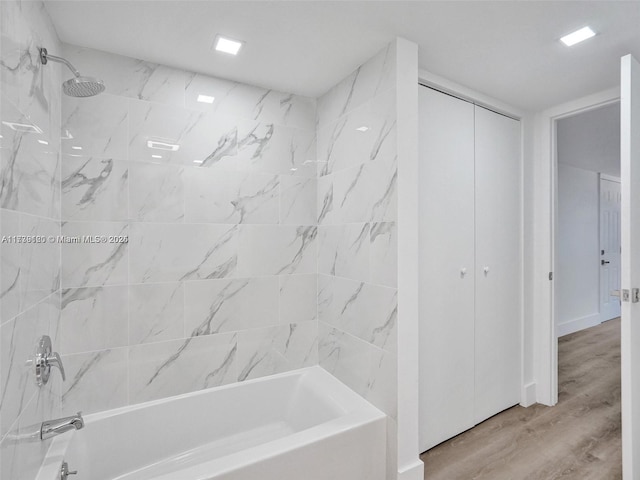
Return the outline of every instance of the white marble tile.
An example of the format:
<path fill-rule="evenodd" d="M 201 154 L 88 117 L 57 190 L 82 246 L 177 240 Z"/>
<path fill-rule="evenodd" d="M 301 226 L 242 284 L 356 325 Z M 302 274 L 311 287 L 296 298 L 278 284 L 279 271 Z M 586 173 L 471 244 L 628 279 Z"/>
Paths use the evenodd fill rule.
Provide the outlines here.
<path fill-rule="evenodd" d="M 218 171 L 213 169 L 193 167 L 186 170 L 186 197 L 185 206 L 187 222 L 220 223 L 234 224 L 241 223 L 276 224 L 279 222 L 279 201 L 280 183 L 279 176 L 241 172 Z"/>
<path fill-rule="evenodd" d="M 365 342 L 395 353 L 397 341 L 397 293 L 396 289 L 325 275 L 319 275 L 318 302 L 318 317 L 320 321 L 356 336 Z"/>
<path fill-rule="evenodd" d="M 1 137 L 0 142 L 0 205 L 5 208 L 50 218 L 59 218 L 60 172 L 59 156 L 53 143 L 52 136 L 45 133 L 42 124 L 38 124 L 18 111 L 12 104 L 3 98 L 0 102 L 0 117 L 4 123 L 0 124 Z"/>
<path fill-rule="evenodd" d="M 300 273 L 316 273 L 316 264 L 317 248 L 316 243 L 317 227 L 313 226 L 246 225 L 240 225 L 240 231 L 238 261 L 238 276 L 248 277 L 252 276 Z"/>
<path fill-rule="evenodd" d="M 330 225 L 338 223 L 340 209 L 340 205 L 335 205 L 334 195 L 335 185 L 334 187 L 335 174 L 323 175 L 317 179 L 317 198 L 316 202 L 317 218 L 318 225 Z"/>
<path fill-rule="evenodd" d="M 130 350 L 130 403 L 134 404 L 150 400 L 189 392 L 234 382 L 237 375 L 237 342 L 235 334 L 219 334 L 134 346 Z"/>
<path fill-rule="evenodd" d="M 332 123 L 327 124 L 318 130 L 318 160 L 321 164 L 321 174 L 324 175 L 347 168 L 382 159 L 390 159 L 396 156 L 397 148 L 395 95 L 391 91 L 376 97 Z"/>
<path fill-rule="evenodd" d="M 99 78 L 105 83 L 105 92 L 110 94 L 171 105 L 184 106 L 185 92 L 186 72 L 166 66 L 94 49 L 65 44 L 63 48 L 64 56 L 79 70 L 84 74 Z"/>
<path fill-rule="evenodd" d="M 127 286 L 108 286 L 104 287 L 74 288 L 62 290 L 62 306 L 59 336 L 60 340 L 60 351 L 67 354 L 109 349 L 128 345 L 128 337 L 127 333 L 128 325 L 128 291 Z"/>
<path fill-rule="evenodd" d="M 185 330 L 187 335 L 196 336 L 206 335 L 243 330 L 278 324 L 279 305 L 278 300 L 278 276 L 226 280 L 222 279 L 185 282 Z"/>
<path fill-rule="evenodd" d="M 38 391 L 35 381 L 35 373 L 32 367 L 28 363 L 33 357 L 36 345 L 42 335 L 53 335 L 52 330 L 57 323 L 59 314 L 59 301 L 56 295 L 51 296 L 2 325 L 0 329 L 0 379 L 1 383 L 0 410 L 2 414 L 0 421 L 0 436 L 6 434 L 24 410 L 31 399 Z M 52 375 L 57 376 L 60 372 L 53 370 Z M 53 347 L 57 350 L 59 345 L 55 342 Z"/>
<path fill-rule="evenodd" d="M 127 404 L 128 396 L 127 372 L 128 356 L 128 348 L 120 348 L 68 355 L 62 357 L 68 379 L 62 386 L 62 415 L 72 415 L 79 411 L 88 414 L 120 407 Z"/>
<path fill-rule="evenodd" d="M 21 244 L 10 242 L 0 243 L 0 259 L 1 263 L 0 274 L 0 310 L 2 318 L 0 324 L 14 317 L 20 312 L 21 292 L 20 288 L 21 284 L 21 258 L 20 256 Z M 11 237 L 21 235 L 20 224 L 20 213 L 3 209 L 0 212 L 0 229 L 2 236 Z"/>
<path fill-rule="evenodd" d="M 396 60 L 395 49 L 395 42 L 391 42 L 388 46 L 383 49 L 373 57 L 364 63 L 350 75 L 344 79 L 318 99 L 317 107 L 319 125 L 323 126 L 364 103 L 377 95 L 394 87 L 395 83 L 395 64 Z"/>
<path fill-rule="evenodd" d="M 62 102 L 62 124 L 61 128 L 62 146 L 62 152 L 66 154 L 108 158 L 127 159 L 127 129 L 130 121 L 128 111 L 128 99 L 104 93 L 98 96 L 83 98 L 76 98 L 65 96 Z"/>
<path fill-rule="evenodd" d="M 238 359 L 239 381 L 255 378 L 313 365 L 317 363 L 317 322 L 312 321 L 244 331 L 238 334 Z"/>
<path fill-rule="evenodd" d="M 316 225 L 317 179 L 313 178 L 304 178 L 288 176 L 284 175 L 280 177 L 281 190 L 280 197 L 280 220 L 281 224 Z"/>
<path fill-rule="evenodd" d="M 37 243 L 23 243 L 20 252 L 20 275 L 21 309 L 23 310 L 33 305 L 57 290 L 60 286 L 60 245 L 50 240 L 51 238 L 60 235 L 60 222 L 27 215 L 21 215 L 20 222 L 20 229 L 23 235 L 36 240 Z"/>
<path fill-rule="evenodd" d="M 130 345 L 175 339 L 184 337 L 184 287 L 182 282 L 158 284 L 141 284 L 129 286 L 129 339 Z"/>
<path fill-rule="evenodd" d="M 370 248 L 370 279 L 371 283 L 389 286 L 390 287 L 397 287 L 397 257 L 398 253 L 397 234 L 397 225 L 393 222 L 382 222 L 371 224 L 370 237 L 371 241 Z"/>
<path fill-rule="evenodd" d="M 65 154 L 62 163 L 62 220 L 83 221 L 124 221 L 128 219 L 128 201 L 129 167 L 128 162 L 108 158 L 74 157 Z"/>
<path fill-rule="evenodd" d="M 234 157 L 237 153 L 237 128 L 235 123 L 210 112 L 204 112 L 142 101 L 130 100 L 129 145 L 129 159 L 137 161 L 150 161 L 207 167 L 217 166 L 224 163 L 227 157 Z M 159 142 L 178 147 L 149 148 L 148 141 Z M 151 155 L 161 156 L 163 158 L 156 158 Z M 172 151 L 167 148 L 178 148 Z"/>
<path fill-rule="evenodd" d="M 0 47 L 0 79 L 3 93 L 34 123 L 39 124 L 49 135 L 56 124 L 56 118 L 49 113 L 55 111 L 60 99 L 60 73 L 61 69 L 59 65 L 43 67 L 39 59 L 39 48 L 45 44 L 52 49 L 57 49 L 58 40 L 47 14 L 41 2 L 28 2 L 24 4 L 12 4 L 12 2 L 3 2 Z"/>
<path fill-rule="evenodd" d="M 397 217 L 397 172 L 395 158 L 389 161 L 379 161 L 341 170 L 329 176 L 329 180 L 322 176 L 319 181 L 323 188 L 322 199 L 324 209 L 319 216 L 323 224 L 335 224 L 377 221 L 395 221 Z"/>
<path fill-rule="evenodd" d="M 365 398 L 382 411 L 393 419 L 397 419 L 397 354 L 388 352 L 377 349 L 371 349 L 369 383 L 365 394 Z"/>
<path fill-rule="evenodd" d="M 185 203 L 184 168 L 179 166 L 137 162 L 131 162 L 129 170 L 130 174 L 129 183 L 129 202 L 130 218 L 135 221 L 156 222 L 182 222 L 184 218 Z"/>
<path fill-rule="evenodd" d="M 367 281 L 370 277 L 369 257 L 370 243 L 370 227 L 368 223 L 353 224 L 330 226 L 318 226 L 318 273 L 335 275 L 361 281 Z"/>
<path fill-rule="evenodd" d="M 226 225 L 186 224 L 169 224 L 135 223 L 131 225 L 130 247 L 130 271 L 131 283 L 148 283 L 202 279 L 223 278 L 235 275 L 238 258 L 238 227 Z"/>
<path fill-rule="evenodd" d="M 367 389 L 370 382 L 370 362 L 372 346 L 354 336 L 331 327 L 323 322 L 319 322 L 318 331 L 318 347 L 319 365 L 347 385 L 357 393 L 363 396 L 367 393 Z"/>
<path fill-rule="evenodd" d="M 255 120 L 262 122 L 308 129 L 315 129 L 315 115 L 316 103 L 315 99 L 265 89 L 227 80 L 207 76 L 199 74 L 192 74 L 189 79 L 186 90 L 186 103 L 189 108 L 210 111 L 233 118 Z M 215 98 L 211 104 L 197 101 L 199 94 Z"/>
<path fill-rule="evenodd" d="M 61 245 L 62 251 L 62 288 L 124 284 L 128 282 L 128 268 L 129 243 L 109 242 L 110 236 L 118 239 L 129 236 L 129 227 L 126 223 L 110 222 L 67 222 L 62 227 L 62 235 L 66 241 Z M 93 243 L 82 240 L 87 236 L 100 238 L 100 243 Z M 103 243 L 104 236 L 108 240 Z M 72 243 L 77 239 L 79 243 Z"/>
<path fill-rule="evenodd" d="M 31 479 L 36 478 L 43 459 L 49 449 L 52 440 L 41 441 L 39 437 L 41 423 L 43 419 L 58 418 L 59 409 L 52 409 L 50 404 L 51 396 L 50 389 L 46 388 L 36 393 L 32 396 L 20 418 L 15 422 L 0 444 L 0 478 L 7 479 Z"/>
<path fill-rule="evenodd" d="M 316 168 L 314 163 L 316 159 L 316 150 L 315 131 L 298 129 L 273 124 L 245 121 L 241 121 L 238 127 L 238 160 L 243 167 L 253 172 L 265 172 L 277 174 L 283 174 L 314 178 L 316 174 Z"/>
<path fill-rule="evenodd" d="M 317 320 L 317 274 L 308 274 L 306 275 L 279 275 L 280 302 L 280 323 L 285 324 Z"/>

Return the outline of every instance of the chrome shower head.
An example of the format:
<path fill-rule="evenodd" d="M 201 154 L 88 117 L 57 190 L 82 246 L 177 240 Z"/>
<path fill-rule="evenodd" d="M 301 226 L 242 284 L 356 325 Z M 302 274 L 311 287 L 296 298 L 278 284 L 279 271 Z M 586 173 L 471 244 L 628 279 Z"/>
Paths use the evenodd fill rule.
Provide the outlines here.
<path fill-rule="evenodd" d="M 91 77 L 85 77 L 80 75 L 80 74 L 70 62 L 63 58 L 48 54 L 47 49 L 42 47 L 40 50 L 40 56 L 41 62 L 44 66 L 50 60 L 66 65 L 76 77 L 63 82 L 63 91 L 66 95 L 74 97 L 90 97 L 102 93 L 105 89 L 105 85 L 101 80 Z"/>
<path fill-rule="evenodd" d="M 63 90 L 66 95 L 74 97 L 88 97 L 97 95 L 101 93 L 105 90 L 105 84 L 100 80 L 92 77 L 78 76 L 63 82 Z"/>

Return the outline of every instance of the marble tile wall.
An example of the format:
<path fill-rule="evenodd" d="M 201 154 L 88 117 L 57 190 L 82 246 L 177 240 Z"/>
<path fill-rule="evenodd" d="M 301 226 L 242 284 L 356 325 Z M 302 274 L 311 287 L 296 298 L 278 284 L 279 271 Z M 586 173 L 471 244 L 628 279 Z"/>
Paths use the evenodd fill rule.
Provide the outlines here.
<path fill-rule="evenodd" d="M 62 412 L 98 411 L 317 364 L 317 329 L 316 112 L 316 100 L 196 74 L 108 53 L 66 45 L 62 52 L 79 70 L 104 79 L 106 93 L 89 99 L 62 98 L 62 236 L 70 242 L 62 244 L 60 345 L 70 380 L 62 388 Z M 107 242 L 73 243 L 72 239 L 107 237 Z M 200 95 L 214 97 L 213 103 L 197 102 Z M 149 148 L 151 140 L 163 149 Z"/>
<path fill-rule="evenodd" d="M 61 377 L 55 370 L 48 385 L 42 388 L 36 387 L 34 371 L 27 364 L 41 335 L 48 334 L 57 349 L 60 312 L 60 245 L 47 240 L 60 234 L 60 150 L 61 72 L 58 64 L 40 65 L 39 47 L 44 46 L 53 52 L 60 51 L 60 44 L 50 19 L 41 2 L 0 1 L 0 477 L 8 479 L 30 479 L 35 477 L 50 441 L 43 442 L 36 438 L 42 420 L 60 416 L 59 394 Z"/>
<path fill-rule="evenodd" d="M 319 364 L 388 415 L 388 478 L 396 478 L 395 465 L 397 405 L 397 324 L 398 303 L 397 278 L 397 183 L 396 60 L 395 41 L 318 99 L 318 278 Z"/>

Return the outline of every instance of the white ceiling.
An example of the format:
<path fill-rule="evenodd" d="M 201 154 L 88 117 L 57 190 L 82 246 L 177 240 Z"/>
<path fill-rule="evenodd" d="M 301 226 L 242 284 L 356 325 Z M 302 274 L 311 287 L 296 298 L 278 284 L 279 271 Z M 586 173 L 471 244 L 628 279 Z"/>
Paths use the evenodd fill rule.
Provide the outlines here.
<path fill-rule="evenodd" d="M 319 96 L 396 36 L 402 36 L 419 44 L 419 67 L 518 107 L 536 111 L 615 86 L 619 83 L 619 58 L 629 52 L 640 58 L 640 1 L 439 1 L 179 1 L 49 0 L 46 4 L 62 41 L 252 84 L 310 96 Z M 217 33 L 247 41 L 243 51 L 235 58 L 210 50 Z M 571 49 L 558 42 L 559 37 L 588 24 L 600 34 Z"/>

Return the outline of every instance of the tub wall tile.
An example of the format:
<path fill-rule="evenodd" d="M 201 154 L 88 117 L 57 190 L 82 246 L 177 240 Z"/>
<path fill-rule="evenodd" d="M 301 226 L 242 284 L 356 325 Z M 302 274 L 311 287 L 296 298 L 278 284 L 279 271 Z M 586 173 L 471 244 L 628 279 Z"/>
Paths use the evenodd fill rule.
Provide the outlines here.
<path fill-rule="evenodd" d="M 278 277 L 273 276 L 227 280 L 210 280 L 185 283 L 185 330 L 188 335 L 199 336 L 259 328 L 271 325 L 277 325 L 279 321 L 278 302 Z"/>
<path fill-rule="evenodd" d="M 66 354 L 78 353 L 127 346 L 128 342 L 128 336 L 127 285 L 112 286 L 63 289 L 61 319 L 59 335 L 60 339 L 60 350 Z"/>
<path fill-rule="evenodd" d="M 395 42 L 394 42 L 318 99 L 317 165 L 318 272 L 319 361 L 322 366 L 394 419 L 397 415 L 397 333 L 398 311 L 397 272 L 397 135 Z M 388 444 L 388 458 L 395 458 L 395 444 Z"/>
<path fill-rule="evenodd" d="M 0 242 L 0 477 L 5 478 L 34 478 L 50 443 L 33 439 L 43 419 L 58 417 L 60 412 L 60 376 L 58 370 L 53 371 L 47 386 L 39 388 L 35 385 L 34 372 L 26 363 L 32 359 L 36 344 L 42 335 L 50 335 L 56 350 L 60 347 L 57 336 L 60 311 L 60 245 L 46 239 L 60 234 L 61 203 L 60 198 L 61 172 L 60 149 L 61 93 L 61 66 L 57 64 L 40 65 L 39 48 L 44 45 L 53 52 L 59 51 L 59 41 L 43 2 L 0 1 L 0 180 L 0 237 L 24 236 L 29 239 L 37 237 L 37 242 L 13 240 Z"/>
<path fill-rule="evenodd" d="M 238 227 L 233 225 L 179 224 L 136 223 L 131 225 L 131 234 L 129 246 L 131 258 L 130 263 L 130 275 L 132 283 L 149 283 L 230 277 L 235 273 L 238 260 Z"/>
<path fill-rule="evenodd" d="M 129 286 L 129 344 L 134 345 L 181 338 L 185 335 L 184 320 L 184 282 L 172 282 L 159 284 L 138 284 Z"/>
<path fill-rule="evenodd" d="M 109 237 L 126 238 L 129 234 L 129 227 L 127 223 L 111 222 L 67 222 L 62 227 L 62 236 L 69 240 L 62 243 L 62 286 L 66 288 L 92 286 L 126 284 L 128 279 L 127 263 L 128 264 L 129 247 L 127 242 L 109 242 Z M 99 240 L 87 241 L 82 238 L 91 237 Z"/>
<path fill-rule="evenodd" d="M 130 369 L 129 373 L 130 403 L 137 403 L 230 383 L 236 380 L 236 365 L 237 345 L 236 334 L 220 334 L 135 346 L 130 349 Z"/>
<path fill-rule="evenodd" d="M 62 103 L 62 150 L 63 154 L 90 156 L 102 158 L 127 158 L 127 129 L 129 118 L 128 99 L 104 93 L 95 97 L 81 98 L 65 97 Z"/>
<path fill-rule="evenodd" d="M 62 219 L 69 221 L 125 221 L 129 218 L 127 209 L 129 178 L 129 164 L 125 161 L 108 158 L 76 157 L 64 155 L 62 165 Z"/>
<path fill-rule="evenodd" d="M 73 378 L 62 388 L 62 406 L 66 413 L 80 407 L 87 412 L 178 394 L 317 363 L 316 100 L 232 82 L 94 50 L 66 45 L 62 51 L 81 68 L 106 81 L 106 93 L 86 101 L 64 98 L 62 110 L 62 239 L 81 238 L 80 243 L 59 242 L 62 253 L 61 276 L 63 313 L 59 334 Z M 81 239 L 86 235 L 119 235 L 129 240 L 122 243 L 89 243 Z M 196 101 L 199 94 L 216 97 L 211 105 Z M 98 385 L 101 376 L 114 377 L 105 385 Z M 11 285 L 10 267 L 2 285 Z M 109 389 L 102 398 L 93 389 Z M 149 141 L 161 142 L 152 149 Z"/>
<path fill-rule="evenodd" d="M 63 415 L 72 415 L 79 411 L 88 414 L 111 409 L 127 405 L 127 375 L 128 351 L 126 347 L 62 356 L 67 374 L 67 380 L 62 386 L 61 406 Z"/>

